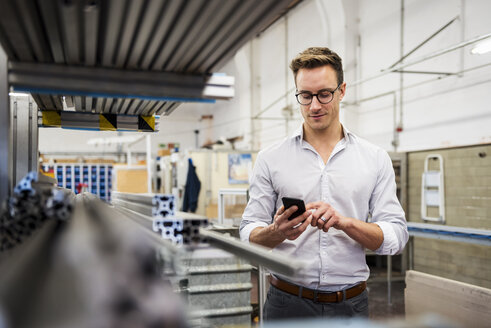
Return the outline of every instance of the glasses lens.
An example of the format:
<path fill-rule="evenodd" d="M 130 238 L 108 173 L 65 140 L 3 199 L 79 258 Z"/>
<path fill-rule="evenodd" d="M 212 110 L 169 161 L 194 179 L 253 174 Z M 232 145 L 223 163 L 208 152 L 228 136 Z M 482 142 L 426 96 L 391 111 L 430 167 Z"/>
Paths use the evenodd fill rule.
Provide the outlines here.
<path fill-rule="evenodd" d="M 297 100 L 300 104 L 305 105 L 307 105 L 311 103 L 313 98 L 312 94 L 308 93 L 299 93 L 297 96 Z"/>
<path fill-rule="evenodd" d="M 333 94 L 329 91 L 322 91 L 324 92 L 320 92 L 317 97 L 318 97 L 319 102 L 324 103 L 324 104 L 328 103 L 332 100 Z"/>

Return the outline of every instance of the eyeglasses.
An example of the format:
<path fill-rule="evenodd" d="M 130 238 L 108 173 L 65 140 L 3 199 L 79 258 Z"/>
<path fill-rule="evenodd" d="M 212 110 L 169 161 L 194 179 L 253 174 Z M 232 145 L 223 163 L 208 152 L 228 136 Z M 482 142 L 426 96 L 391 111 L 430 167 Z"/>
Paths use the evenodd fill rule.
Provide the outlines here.
<path fill-rule="evenodd" d="M 341 86 L 341 82 L 333 91 L 327 90 L 321 90 L 316 94 L 314 94 L 310 92 L 305 91 L 305 92 L 296 93 L 295 95 L 298 103 L 302 105 L 309 105 L 312 103 L 314 95 L 321 104 L 327 104 L 331 102 L 333 100 L 334 94 L 339 88 Z"/>

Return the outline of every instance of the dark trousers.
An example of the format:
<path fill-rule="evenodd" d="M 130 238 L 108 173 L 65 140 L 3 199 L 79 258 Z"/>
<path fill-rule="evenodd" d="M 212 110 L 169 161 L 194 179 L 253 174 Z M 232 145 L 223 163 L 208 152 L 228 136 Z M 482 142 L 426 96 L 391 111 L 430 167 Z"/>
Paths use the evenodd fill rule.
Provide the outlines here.
<path fill-rule="evenodd" d="M 367 289 L 359 295 L 347 300 L 337 303 L 317 303 L 311 300 L 303 298 L 284 292 L 273 286 L 270 286 L 264 308 L 264 317 L 265 321 L 290 319 L 293 318 L 311 318 L 354 317 L 363 317 L 368 318 L 368 300 Z"/>

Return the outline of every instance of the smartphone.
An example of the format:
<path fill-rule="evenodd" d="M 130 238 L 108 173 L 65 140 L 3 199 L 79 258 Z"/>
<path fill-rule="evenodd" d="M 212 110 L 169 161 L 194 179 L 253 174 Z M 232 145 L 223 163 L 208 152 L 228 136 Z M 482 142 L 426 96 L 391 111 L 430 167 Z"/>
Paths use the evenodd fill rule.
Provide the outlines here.
<path fill-rule="evenodd" d="M 303 200 L 295 198 L 287 197 L 282 197 L 283 204 L 285 208 L 285 210 L 294 205 L 298 206 L 298 210 L 293 213 L 287 220 L 291 220 L 297 217 L 302 214 L 306 211 L 305 205 Z"/>

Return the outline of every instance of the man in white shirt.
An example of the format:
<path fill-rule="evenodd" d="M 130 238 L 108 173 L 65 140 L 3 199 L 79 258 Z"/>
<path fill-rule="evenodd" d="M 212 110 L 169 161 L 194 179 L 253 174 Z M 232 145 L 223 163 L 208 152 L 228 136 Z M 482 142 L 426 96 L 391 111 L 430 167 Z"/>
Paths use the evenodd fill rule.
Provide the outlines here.
<path fill-rule="evenodd" d="M 336 53 L 327 48 L 313 47 L 299 54 L 291 63 L 297 89 L 296 95 L 304 121 L 301 128 L 292 136 L 258 153 L 250 186 L 250 199 L 244 213 L 240 228 L 241 239 L 268 247 L 285 256 L 285 260 L 296 259 L 305 261 L 305 270 L 298 276 L 290 277 L 272 273 L 271 286 L 264 309 L 266 320 L 300 317 L 347 316 L 368 316 L 368 300 L 366 287 L 369 271 L 365 257 L 365 247 L 379 254 L 396 254 L 402 251 L 408 239 L 405 214 L 396 196 L 396 184 L 391 160 L 386 151 L 352 134 L 339 121 L 339 105 L 346 92 L 346 84 L 343 80 L 342 60 Z M 306 205 L 306 211 L 291 220 L 287 220 L 298 208 L 293 206 L 285 210 L 282 204 L 282 196 L 303 199 Z"/>

